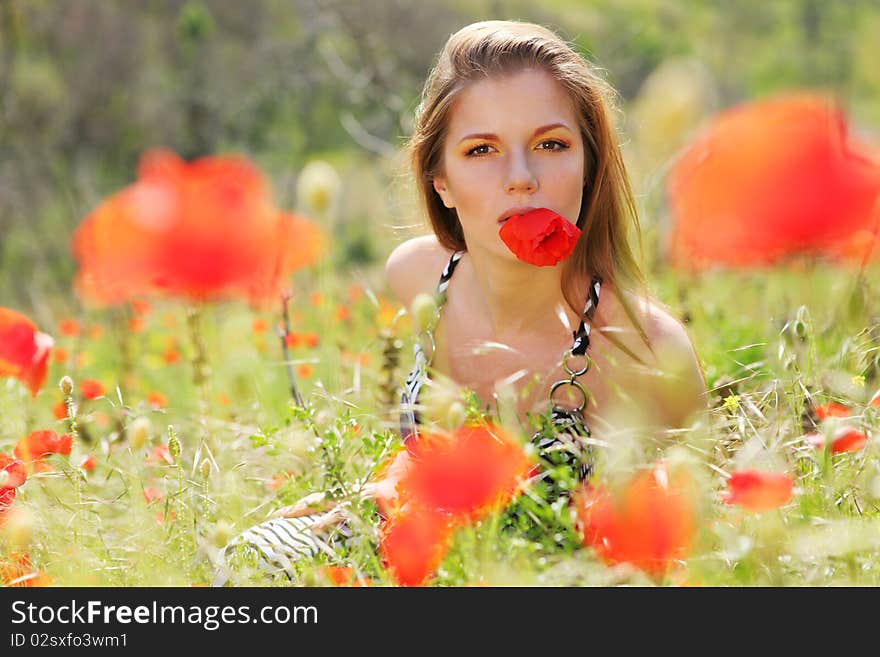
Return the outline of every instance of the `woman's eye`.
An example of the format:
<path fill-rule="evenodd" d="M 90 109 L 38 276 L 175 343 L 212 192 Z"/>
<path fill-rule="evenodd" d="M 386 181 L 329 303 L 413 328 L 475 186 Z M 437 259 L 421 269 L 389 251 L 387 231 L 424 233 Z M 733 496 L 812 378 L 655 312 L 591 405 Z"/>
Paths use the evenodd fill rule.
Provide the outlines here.
<path fill-rule="evenodd" d="M 540 143 L 539 145 L 541 149 L 548 150 L 564 150 L 568 148 L 568 146 L 566 143 L 556 140 L 547 140 Z"/>
<path fill-rule="evenodd" d="M 475 156 L 485 155 L 489 153 L 490 145 L 486 144 L 483 144 L 476 146 L 466 152 L 468 156 L 477 155 Z"/>

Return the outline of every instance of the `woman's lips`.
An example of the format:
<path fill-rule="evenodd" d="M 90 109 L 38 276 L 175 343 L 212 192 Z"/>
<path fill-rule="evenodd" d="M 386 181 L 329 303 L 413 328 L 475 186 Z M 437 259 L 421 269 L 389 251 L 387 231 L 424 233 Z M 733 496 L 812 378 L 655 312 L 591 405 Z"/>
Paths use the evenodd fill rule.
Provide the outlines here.
<path fill-rule="evenodd" d="M 533 211 L 538 208 L 530 206 L 524 206 L 518 207 L 510 208 L 503 213 L 497 222 L 499 226 L 503 225 L 511 216 L 523 215 Z"/>

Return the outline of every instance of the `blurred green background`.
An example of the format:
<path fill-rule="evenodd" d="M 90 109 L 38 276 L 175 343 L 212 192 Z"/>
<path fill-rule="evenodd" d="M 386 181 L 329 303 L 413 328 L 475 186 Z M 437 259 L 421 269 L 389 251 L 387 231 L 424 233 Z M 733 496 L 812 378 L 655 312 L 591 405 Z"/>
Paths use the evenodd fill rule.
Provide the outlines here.
<path fill-rule="evenodd" d="M 378 272 L 386 254 L 402 239 L 427 230 L 406 177 L 408 169 L 399 152 L 410 126 L 421 85 L 446 37 L 469 22 L 493 18 L 535 21 L 557 30 L 599 66 L 621 95 L 620 130 L 642 212 L 647 270 L 656 273 L 663 268 L 663 235 L 668 221 L 663 195 L 664 175 L 670 161 L 707 116 L 737 102 L 806 87 L 834 92 L 849 112 L 853 130 L 874 143 L 880 142 L 880 4 L 877 0 L 686 2 L 658 0 L 445 0 L 428 3 L 407 1 L 217 0 L 0 0 L 0 304 L 31 313 L 38 322 L 50 325 L 59 314 L 77 307 L 69 287 L 76 267 L 68 247 L 73 229 L 104 197 L 134 180 L 139 156 L 150 147 L 168 147 L 187 158 L 218 152 L 240 151 L 257 162 L 270 177 L 278 206 L 308 212 L 296 191 L 299 174 L 311 159 L 332 162 L 342 180 L 340 196 L 331 213 L 319 218 L 334 233 L 332 267 Z"/>

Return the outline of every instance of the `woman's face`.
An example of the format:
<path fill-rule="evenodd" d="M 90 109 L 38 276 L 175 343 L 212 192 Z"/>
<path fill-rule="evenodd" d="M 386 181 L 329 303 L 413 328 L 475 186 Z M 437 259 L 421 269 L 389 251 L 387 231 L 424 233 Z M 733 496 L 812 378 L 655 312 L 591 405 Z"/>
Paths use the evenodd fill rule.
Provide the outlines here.
<path fill-rule="evenodd" d="M 434 187 L 447 207 L 456 209 L 469 250 L 480 248 L 515 259 L 498 235 L 502 219 L 511 214 L 520 214 L 528 209 L 546 207 L 575 224 L 580 213 L 585 171 L 584 147 L 574 107 L 567 93 L 551 75 L 540 69 L 525 69 L 513 74 L 481 80 L 470 84 L 459 95 L 453 107 L 443 150 L 441 174 L 434 177 Z"/>

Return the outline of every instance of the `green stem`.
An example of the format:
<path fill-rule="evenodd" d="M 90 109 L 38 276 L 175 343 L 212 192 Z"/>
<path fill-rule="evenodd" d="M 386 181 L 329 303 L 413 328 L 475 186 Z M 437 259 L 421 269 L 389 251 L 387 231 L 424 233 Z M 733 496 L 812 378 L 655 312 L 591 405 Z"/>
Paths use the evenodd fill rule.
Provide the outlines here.
<path fill-rule="evenodd" d="M 207 384 L 210 374 L 207 356 L 207 350 L 201 324 L 203 306 L 188 306 L 187 311 L 187 322 L 193 349 L 192 363 L 193 369 L 193 382 L 198 392 L 198 409 L 199 441 L 201 445 L 207 444 L 212 452 L 207 429 L 207 416 L 209 405 Z M 197 453 L 201 452 L 200 448 Z"/>

